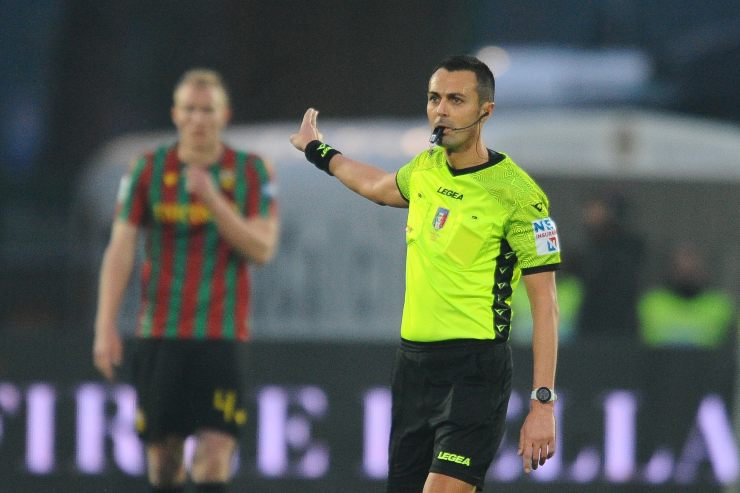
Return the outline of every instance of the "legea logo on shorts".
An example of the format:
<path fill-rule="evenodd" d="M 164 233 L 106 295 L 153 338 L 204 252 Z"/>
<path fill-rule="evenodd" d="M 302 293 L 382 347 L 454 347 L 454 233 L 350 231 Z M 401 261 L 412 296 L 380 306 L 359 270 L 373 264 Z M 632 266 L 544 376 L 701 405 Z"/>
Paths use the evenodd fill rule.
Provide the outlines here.
<path fill-rule="evenodd" d="M 556 224 L 551 218 L 547 217 L 539 220 L 532 221 L 536 250 L 538 255 L 547 255 L 559 252 L 560 251 Z"/>
<path fill-rule="evenodd" d="M 437 459 L 456 463 L 461 464 L 466 466 L 470 466 L 470 458 L 464 456 L 442 451 L 440 451 L 437 457 Z"/>

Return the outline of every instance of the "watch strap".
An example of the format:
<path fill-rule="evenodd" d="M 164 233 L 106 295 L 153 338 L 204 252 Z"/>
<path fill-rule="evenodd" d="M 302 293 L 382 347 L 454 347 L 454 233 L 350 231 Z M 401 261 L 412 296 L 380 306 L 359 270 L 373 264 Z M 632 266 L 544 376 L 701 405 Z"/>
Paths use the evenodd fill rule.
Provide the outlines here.
<path fill-rule="evenodd" d="M 531 400 L 536 400 L 544 403 L 548 402 L 552 402 L 557 400 L 557 395 L 554 389 L 546 387 L 542 387 L 535 389 L 531 392 L 530 397 Z M 540 390 L 547 391 L 549 394 L 549 399 L 545 400 L 541 398 L 537 395 L 540 393 Z"/>

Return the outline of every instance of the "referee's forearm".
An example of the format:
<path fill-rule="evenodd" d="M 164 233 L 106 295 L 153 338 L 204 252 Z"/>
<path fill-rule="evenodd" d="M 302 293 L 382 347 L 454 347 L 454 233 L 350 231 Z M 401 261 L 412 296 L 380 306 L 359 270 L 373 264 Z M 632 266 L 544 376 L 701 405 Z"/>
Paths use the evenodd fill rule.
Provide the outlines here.
<path fill-rule="evenodd" d="M 345 187 L 377 204 L 395 207 L 408 207 L 408 203 L 404 201 L 397 188 L 395 181 L 395 175 L 373 165 L 354 160 L 341 154 L 334 155 L 329 164 L 332 173 Z"/>
<path fill-rule="evenodd" d="M 558 334 L 557 335 L 558 313 L 557 304 L 552 302 L 549 306 L 541 306 L 533 310 L 533 331 L 532 340 L 533 362 L 533 388 L 544 387 L 554 388 L 557 362 Z"/>
<path fill-rule="evenodd" d="M 555 383 L 558 337 L 557 331 L 559 316 L 555 275 L 551 270 L 527 275 L 522 278 L 526 287 L 531 309 L 533 322 L 532 346 L 533 354 L 533 388 L 546 387 L 553 388 Z"/>
<path fill-rule="evenodd" d="M 371 165 L 358 161 L 354 160 L 343 155 L 335 155 L 330 162 L 330 169 L 335 177 L 346 187 L 364 197 L 374 201 L 373 188 L 372 184 L 381 178 L 386 172 Z"/>

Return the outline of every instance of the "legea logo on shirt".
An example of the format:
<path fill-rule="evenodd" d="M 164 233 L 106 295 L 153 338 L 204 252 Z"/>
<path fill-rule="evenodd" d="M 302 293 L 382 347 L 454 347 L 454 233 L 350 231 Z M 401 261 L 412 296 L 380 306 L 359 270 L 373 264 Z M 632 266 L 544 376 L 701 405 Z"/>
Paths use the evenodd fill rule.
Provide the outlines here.
<path fill-rule="evenodd" d="M 538 255 L 547 255 L 559 252 L 560 251 L 556 224 L 551 218 L 547 217 L 539 220 L 532 221 L 536 250 Z"/>

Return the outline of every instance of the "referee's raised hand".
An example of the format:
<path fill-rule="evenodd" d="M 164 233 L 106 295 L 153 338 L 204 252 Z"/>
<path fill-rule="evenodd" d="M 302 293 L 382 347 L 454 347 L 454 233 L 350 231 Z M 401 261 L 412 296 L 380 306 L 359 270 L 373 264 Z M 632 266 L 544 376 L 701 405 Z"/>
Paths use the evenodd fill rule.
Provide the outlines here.
<path fill-rule="evenodd" d="M 322 140 L 322 136 L 317 127 L 317 117 L 319 112 L 313 108 L 309 108 L 305 113 L 298 132 L 291 135 L 290 140 L 291 144 L 299 150 L 303 152 L 307 144 L 315 140 Z"/>

